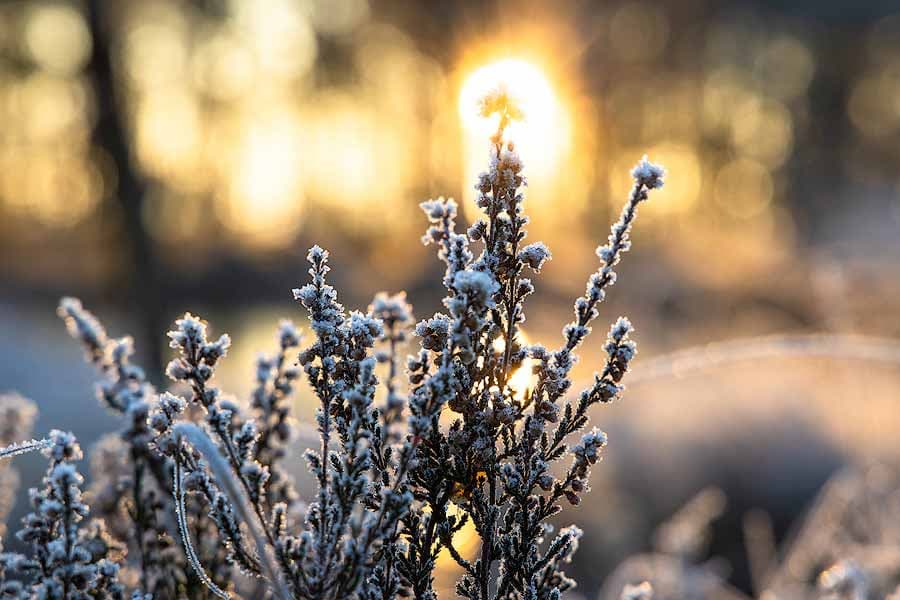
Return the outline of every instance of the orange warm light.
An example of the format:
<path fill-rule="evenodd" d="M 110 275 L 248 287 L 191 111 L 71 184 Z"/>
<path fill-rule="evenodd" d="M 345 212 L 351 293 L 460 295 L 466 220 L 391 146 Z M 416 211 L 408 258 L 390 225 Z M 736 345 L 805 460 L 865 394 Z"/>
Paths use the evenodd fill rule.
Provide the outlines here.
<path fill-rule="evenodd" d="M 485 168 L 488 154 L 488 139 L 497 129 L 497 117 L 489 119 L 479 116 L 478 100 L 497 86 L 504 86 L 517 101 L 524 114 L 524 120 L 510 124 L 506 134 L 508 140 L 514 141 L 525 162 L 530 186 L 542 186 L 552 180 L 569 151 L 570 145 L 570 125 L 568 115 L 550 80 L 543 70 L 531 62 L 516 58 L 507 58 L 480 66 L 472 71 L 464 80 L 459 93 L 459 114 L 462 127 L 467 200 L 470 208 L 474 195 L 468 182 L 474 182 L 477 174 Z"/>

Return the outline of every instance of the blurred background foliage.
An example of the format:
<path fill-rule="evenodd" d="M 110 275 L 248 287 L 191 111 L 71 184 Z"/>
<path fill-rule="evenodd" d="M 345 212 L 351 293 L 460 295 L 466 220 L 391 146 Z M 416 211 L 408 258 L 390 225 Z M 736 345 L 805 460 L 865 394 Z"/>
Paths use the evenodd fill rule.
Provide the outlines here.
<path fill-rule="evenodd" d="M 7 0 L 0 4 L 0 383 L 38 400 L 42 425 L 72 427 L 86 446 L 111 424 L 90 396 L 89 375 L 52 313 L 58 295 L 73 293 L 117 326 L 112 333 L 134 332 L 146 365 L 157 368 L 165 355 L 165 326 L 186 308 L 201 313 L 236 339 L 223 377 L 234 392 L 247 396 L 256 351 L 269 349 L 277 316 L 303 320 L 288 291 L 305 277 L 304 249 L 315 242 L 333 250 L 336 284 L 348 306 L 364 308 L 376 289 L 407 289 L 420 317 L 439 309 L 439 265 L 417 239 L 424 227 L 417 202 L 441 194 L 462 200 L 467 221 L 474 217 L 472 183 L 485 162 L 488 124 L 475 118 L 474 99 L 502 79 L 522 99 L 527 119 L 513 133 L 527 166 L 531 239 L 547 241 L 554 254 L 529 305 L 528 337 L 551 345 L 596 262 L 593 253 L 627 193 L 629 168 L 645 152 L 670 170 L 665 187 L 643 210 L 631 254 L 604 314 L 610 319 L 627 311 L 637 325 L 642 358 L 705 342 L 781 332 L 831 332 L 897 337 L 900 332 L 900 13 L 894 2 L 641 0 L 411 2 L 380 0 L 120 0 L 114 1 Z M 616 561 L 646 544 L 652 525 L 709 482 L 722 486 L 731 504 L 721 531 L 735 531 L 745 510 L 765 508 L 780 536 L 827 477 L 842 464 L 896 457 L 897 364 L 868 362 L 848 353 L 827 358 L 759 358 L 688 375 L 646 379 L 634 386 L 623 404 L 594 415 L 611 434 L 609 461 L 579 517 L 589 532 L 578 565 L 589 593 Z M 715 551 L 731 559 L 738 585 L 748 586 L 740 536 L 726 534 Z M 596 342 L 587 348 L 577 373 L 588 378 L 602 349 Z M 313 404 L 301 396 L 297 415 L 309 418 Z"/>

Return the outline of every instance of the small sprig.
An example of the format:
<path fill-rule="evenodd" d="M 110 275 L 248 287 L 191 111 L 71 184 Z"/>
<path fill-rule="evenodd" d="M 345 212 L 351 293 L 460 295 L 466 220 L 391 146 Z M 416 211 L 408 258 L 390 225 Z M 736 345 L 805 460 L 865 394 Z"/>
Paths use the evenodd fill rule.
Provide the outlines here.
<path fill-rule="evenodd" d="M 71 598 L 104 597 L 106 598 L 124 598 L 124 588 L 118 581 L 118 566 L 107 559 L 109 543 L 93 544 L 90 540 L 103 540 L 103 529 L 91 529 L 81 526 L 89 513 L 89 508 L 82 499 L 81 487 L 83 479 L 73 463 L 82 458 L 82 452 L 74 436 L 70 433 L 53 430 L 45 441 L 43 451 L 50 463 L 43 479 L 43 487 L 30 489 L 31 511 L 23 520 L 23 526 L 16 536 L 29 547 L 29 554 L 7 553 L 0 555 L 0 568 L 6 580 L 6 573 L 16 572 L 19 576 L 15 583 L 4 582 L 5 593 L 16 592 L 22 597 Z"/>
<path fill-rule="evenodd" d="M 0 449 L 0 459 L 5 459 L 24 454 L 45 449 L 49 447 L 53 442 L 48 437 L 40 440 L 33 439 L 25 441 L 12 443 Z"/>
<path fill-rule="evenodd" d="M 464 237 L 454 232 L 455 204 L 441 199 L 421 205 L 431 223 L 423 241 L 439 245 L 439 257 L 448 267 L 443 281 L 449 292 L 444 302 L 449 314 L 437 314 L 415 326 L 423 348 L 408 364 L 412 389 L 410 403 L 414 417 L 418 406 L 447 405 L 458 417 L 445 432 L 436 427 L 422 441 L 416 468 L 411 475 L 416 497 L 428 507 L 427 517 L 404 519 L 404 534 L 409 550 L 401 559 L 402 570 L 417 597 L 432 595 L 430 577 L 410 574 L 432 571 L 436 554 L 444 546 L 465 571 L 456 592 L 473 600 L 493 600 L 515 594 L 537 598 L 554 597 L 574 585 L 561 568 L 575 549 L 580 532 L 570 528 L 546 543 L 547 520 L 561 510 L 560 499 L 577 506 L 588 489 L 589 468 L 598 461 L 607 436 L 596 428 L 583 436 L 581 442 L 570 449 L 565 440 L 587 425 L 589 406 L 610 401 L 620 394 L 622 380 L 636 352 L 630 321 L 622 317 L 612 326 L 606 344 L 607 364 L 576 402 L 560 407 L 559 401 L 571 388 L 570 372 L 576 360 L 575 351 L 586 338 L 608 288 L 616 282 L 615 266 L 630 247 L 630 233 L 638 205 L 663 183 L 664 171 L 644 158 L 633 171 L 634 185 L 619 220 L 612 226 L 608 242 L 597 250 L 603 266 L 588 280 L 585 295 L 575 302 L 575 320 L 564 328 L 564 346 L 552 353 L 540 346 L 524 347 L 518 333 L 524 318 L 524 299 L 535 290 L 531 279 L 523 276 L 527 269 L 537 274 L 552 255 L 542 243 L 524 244 L 528 219 L 524 213 L 524 167 L 513 142 L 504 138 L 507 125 L 521 115 L 513 99 L 501 88 L 482 101 L 482 116 L 499 115 L 498 131 L 491 139 L 489 170 L 478 177 L 476 204 L 484 213 Z M 461 506 L 481 537 L 481 553 L 473 563 L 453 551 L 448 501 Z M 528 357 L 534 361 L 537 384 L 522 400 L 509 385 L 511 375 Z M 550 464 L 570 454 L 573 460 L 564 477 L 555 477 Z M 482 243 L 482 252 L 475 258 L 470 249 L 472 241 Z"/>

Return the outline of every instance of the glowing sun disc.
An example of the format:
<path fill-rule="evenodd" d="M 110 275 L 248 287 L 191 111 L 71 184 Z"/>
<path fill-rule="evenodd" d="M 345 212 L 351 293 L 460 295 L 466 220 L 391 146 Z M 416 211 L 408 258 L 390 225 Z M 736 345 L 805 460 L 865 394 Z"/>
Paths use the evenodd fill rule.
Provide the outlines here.
<path fill-rule="evenodd" d="M 474 177 L 485 168 L 488 155 L 488 139 L 496 130 L 498 117 L 486 118 L 480 116 L 478 106 L 480 98 L 502 85 L 516 101 L 524 114 L 524 121 L 510 123 L 505 137 L 514 142 L 526 165 L 526 174 L 531 184 L 551 179 L 558 172 L 559 164 L 568 153 L 569 135 L 568 116 L 548 77 L 536 65 L 520 59 L 509 58 L 490 63 L 474 70 L 466 77 L 460 90 L 458 107 L 463 133 L 466 180 L 474 182 Z M 474 198 L 467 190 L 467 198 Z"/>

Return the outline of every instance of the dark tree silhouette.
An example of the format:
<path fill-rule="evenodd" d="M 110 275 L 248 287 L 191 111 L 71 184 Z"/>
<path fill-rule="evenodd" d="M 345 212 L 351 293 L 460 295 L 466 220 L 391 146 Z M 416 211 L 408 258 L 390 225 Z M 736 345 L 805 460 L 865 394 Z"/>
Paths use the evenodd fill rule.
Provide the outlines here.
<path fill-rule="evenodd" d="M 118 187 L 114 194 L 121 207 L 122 222 L 121 239 L 123 251 L 129 256 L 131 268 L 126 277 L 127 297 L 120 300 L 135 308 L 128 313 L 140 315 L 140 344 L 147 352 L 146 363 L 153 377 L 162 372 L 163 341 L 159 334 L 166 329 L 164 297 L 161 292 L 158 262 L 154 253 L 153 244 L 143 224 L 142 211 L 147 186 L 135 166 L 124 126 L 125 116 L 117 99 L 117 88 L 111 56 L 111 25 L 104 10 L 107 5 L 103 0 L 91 0 L 88 4 L 88 19 L 93 42 L 92 58 L 88 66 L 88 73 L 96 93 L 98 118 L 94 131 L 94 143 L 105 150 L 112 158 L 117 172 Z"/>

